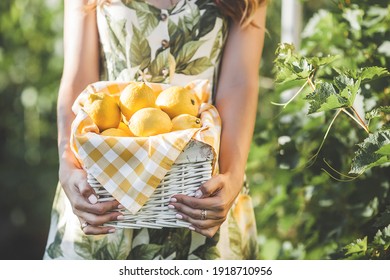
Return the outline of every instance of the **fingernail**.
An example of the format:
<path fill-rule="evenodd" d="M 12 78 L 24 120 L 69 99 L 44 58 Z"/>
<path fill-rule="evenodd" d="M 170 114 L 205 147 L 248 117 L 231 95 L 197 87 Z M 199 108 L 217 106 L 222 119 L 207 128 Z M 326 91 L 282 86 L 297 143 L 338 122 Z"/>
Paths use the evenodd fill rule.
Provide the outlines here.
<path fill-rule="evenodd" d="M 125 219 L 124 215 L 119 215 L 119 217 L 118 215 L 116 219 L 119 220 L 124 220 Z"/>
<path fill-rule="evenodd" d="M 109 228 L 108 233 L 113 233 L 117 230 L 113 228 L 111 229 L 110 230 Z"/>
<path fill-rule="evenodd" d="M 168 208 L 173 209 L 175 209 L 175 206 L 170 204 L 169 203 Z"/>
<path fill-rule="evenodd" d="M 196 191 L 194 196 L 196 197 L 194 198 L 201 198 L 203 194 L 201 190 L 198 190 Z"/>
<path fill-rule="evenodd" d="M 191 226 L 187 227 L 192 231 L 195 231 L 195 228 Z"/>
<path fill-rule="evenodd" d="M 173 197 L 174 198 L 169 199 L 171 200 L 169 201 L 174 203 L 177 202 L 177 199 Z"/>
<path fill-rule="evenodd" d="M 88 198 L 89 202 L 92 204 L 96 204 L 97 202 L 97 197 L 93 194 L 91 194 Z"/>
<path fill-rule="evenodd" d="M 120 204 L 116 207 L 119 209 L 123 209 L 125 207 L 121 204 Z"/>
<path fill-rule="evenodd" d="M 175 218 L 182 220 L 183 218 L 183 216 L 179 214 L 174 215 L 177 217 Z"/>

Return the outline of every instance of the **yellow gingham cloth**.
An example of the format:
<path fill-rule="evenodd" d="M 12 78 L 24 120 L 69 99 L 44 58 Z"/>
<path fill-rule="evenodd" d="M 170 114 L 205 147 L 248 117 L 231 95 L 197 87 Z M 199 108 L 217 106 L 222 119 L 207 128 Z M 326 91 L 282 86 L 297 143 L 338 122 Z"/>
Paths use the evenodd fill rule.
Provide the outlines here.
<path fill-rule="evenodd" d="M 194 139 L 211 146 L 214 155 L 213 166 L 213 175 L 218 171 L 218 158 L 221 123 L 219 115 L 215 107 L 208 103 L 210 96 L 210 87 L 207 80 L 195 80 L 186 86 L 194 90 L 199 99 L 203 102 L 200 107 L 201 128 L 182 130 L 149 137 L 119 137 L 98 135 L 99 130 L 81 106 L 90 93 L 103 92 L 112 95 L 117 95 L 130 83 L 101 81 L 90 85 L 79 95 L 72 108 L 76 116 L 72 124 L 71 147 L 76 156 L 85 169 L 117 200 L 134 215 L 144 204 L 152 194 L 190 140 Z M 170 86 L 166 84 L 146 83 L 155 90 L 162 90 Z"/>

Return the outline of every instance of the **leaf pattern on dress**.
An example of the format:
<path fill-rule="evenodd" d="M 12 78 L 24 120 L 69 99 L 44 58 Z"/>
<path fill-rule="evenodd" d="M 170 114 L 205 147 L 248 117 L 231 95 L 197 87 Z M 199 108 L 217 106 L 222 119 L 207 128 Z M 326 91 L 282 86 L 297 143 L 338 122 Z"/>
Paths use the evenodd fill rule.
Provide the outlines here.
<path fill-rule="evenodd" d="M 169 50 L 167 49 L 157 54 L 155 59 L 151 62 L 150 67 L 150 71 L 149 71 L 152 76 L 150 80 L 148 81 L 158 83 L 163 83 L 169 73 L 169 66 L 168 62 L 169 56 Z"/>
<path fill-rule="evenodd" d="M 54 259 L 58 258 L 63 257 L 63 252 L 61 248 L 61 246 L 63 238 L 65 231 L 65 226 L 61 226 L 56 233 L 55 237 L 54 242 L 51 243 L 47 249 L 47 252 L 50 258 Z"/>
<path fill-rule="evenodd" d="M 113 258 L 107 249 L 107 236 L 92 236 L 82 235 L 80 240 L 74 242 L 74 249 L 77 255 L 78 255 L 84 259 L 89 260 L 94 260 L 92 259 L 100 260 L 105 259 L 112 260 Z"/>
<path fill-rule="evenodd" d="M 205 243 L 192 252 L 192 254 L 200 259 L 208 260 L 213 259 L 220 259 L 221 257 L 219 250 L 217 249 L 217 245 L 219 238 L 219 236 L 220 232 L 218 231 L 214 236 L 213 238 L 207 238 L 205 239 Z"/>
<path fill-rule="evenodd" d="M 196 52 L 203 43 L 203 41 L 191 41 L 189 42 L 184 44 L 178 53 L 177 57 L 176 58 L 176 65 L 177 63 L 176 69 L 180 70 L 184 67 L 182 66 L 188 64 L 189 61 L 191 61 Z"/>
<path fill-rule="evenodd" d="M 141 30 L 138 30 L 134 25 L 133 28 L 133 34 L 130 46 L 130 63 L 132 67 L 137 67 L 138 65 L 142 72 L 142 70 L 143 70 L 149 66 L 151 59 L 151 49 L 148 42 L 144 36 Z"/>
<path fill-rule="evenodd" d="M 159 23 L 159 17 L 158 19 L 159 14 L 157 9 L 152 9 L 154 8 L 144 2 L 132 1 L 130 1 L 127 5 L 129 6 L 128 7 L 136 11 L 138 22 L 140 29 L 140 30 L 145 37 L 149 36 L 150 33 L 156 28 Z"/>
<path fill-rule="evenodd" d="M 109 235 L 108 237 L 107 252 L 108 250 L 110 256 L 115 260 L 122 259 L 126 259 L 130 251 L 131 246 L 132 232 L 133 231 L 117 229 L 117 236 Z"/>
<path fill-rule="evenodd" d="M 163 245 L 153 244 L 141 244 L 143 245 L 139 245 L 132 249 L 128 257 L 128 259 L 133 260 L 151 260 L 156 259 L 156 254 L 157 256 L 160 251 Z"/>
<path fill-rule="evenodd" d="M 242 232 L 240 232 L 238 225 L 235 219 L 233 219 L 231 212 L 229 212 L 230 218 L 231 219 L 227 219 L 228 221 L 229 241 L 230 246 L 229 247 L 233 254 L 237 256 L 241 256 L 242 254 Z"/>
<path fill-rule="evenodd" d="M 109 43 L 109 50 L 105 52 L 105 56 L 107 65 L 107 70 L 109 79 L 119 76 L 122 70 L 123 69 L 127 68 L 127 62 L 125 46 L 124 45 L 126 41 L 126 20 L 119 20 L 117 21 L 113 19 L 108 15 L 106 15 L 106 19 L 109 27 L 108 29 L 110 38 Z"/>

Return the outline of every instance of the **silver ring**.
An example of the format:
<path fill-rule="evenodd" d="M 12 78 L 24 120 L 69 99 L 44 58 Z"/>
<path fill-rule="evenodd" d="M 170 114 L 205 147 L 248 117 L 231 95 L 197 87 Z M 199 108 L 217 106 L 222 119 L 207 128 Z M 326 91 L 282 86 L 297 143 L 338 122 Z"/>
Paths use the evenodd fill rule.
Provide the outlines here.
<path fill-rule="evenodd" d="M 82 223 L 81 226 L 81 230 L 85 229 L 84 228 L 89 226 L 90 224 L 86 221 Z"/>
<path fill-rule="evenodd" d="M 201 209 L 201 220 L 206 220 L 207 212 L 207 210 L 203 209 Z"/>

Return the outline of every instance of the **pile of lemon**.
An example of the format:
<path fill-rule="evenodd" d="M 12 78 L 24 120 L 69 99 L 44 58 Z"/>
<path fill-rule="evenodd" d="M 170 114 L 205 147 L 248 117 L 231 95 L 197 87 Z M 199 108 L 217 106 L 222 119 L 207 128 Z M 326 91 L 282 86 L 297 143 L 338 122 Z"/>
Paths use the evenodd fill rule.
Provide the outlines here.
<path fill-rule="evenodd" d="M 196 96 L 191 90 L 181 86 L 172 86 L 160 92 L 156 92 L 144 82 L 132 82 L 121 92 L 119 96 L 113 96 L 101 92 L 90 94 L 83 105 L 84 110 L 88 114 L 99 129 L 101 135 L 125 137 L 146 137 L 179 130 L 201 127 L 201 121 L 198 116 L 199 112 L 199 102 Z"/>

